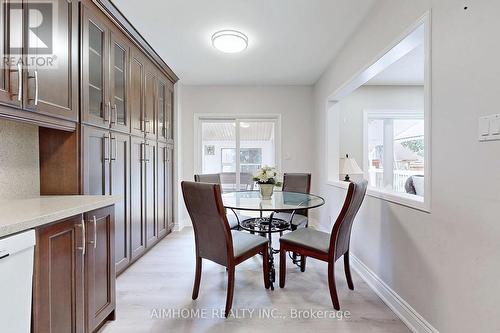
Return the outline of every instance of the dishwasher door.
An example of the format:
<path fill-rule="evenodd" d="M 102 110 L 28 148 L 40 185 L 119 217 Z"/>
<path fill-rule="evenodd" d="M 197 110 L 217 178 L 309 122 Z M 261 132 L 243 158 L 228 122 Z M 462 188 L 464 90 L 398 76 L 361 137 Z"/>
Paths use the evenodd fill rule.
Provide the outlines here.
<path fill-rule="evenodd" d="M 35 239 L 35 231 L 31 230 L 22 233 L 0 239 L 0 332 L 19 333 L 29 333 L 31 329 L 32 296 L 33 266 Z"/>

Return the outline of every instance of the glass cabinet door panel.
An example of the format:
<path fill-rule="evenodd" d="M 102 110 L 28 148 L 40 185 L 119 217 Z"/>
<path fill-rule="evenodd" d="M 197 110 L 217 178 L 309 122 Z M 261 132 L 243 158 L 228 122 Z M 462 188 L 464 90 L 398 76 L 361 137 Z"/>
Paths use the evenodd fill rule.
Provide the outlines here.
<path fill-rule="evenodd" d="M 103 57 L 104 45 L 104 36 L 105 32 L 92 22 L 89 22 L 89 27 L 88 36 L 89 40 L 88 44 L 89 68 L 89 110 L 90 114 L 102 118 L 103 114 L 104 90 L 103 92 L 104 79 L 103 75 L 104 71 L 104 61 Z"/>

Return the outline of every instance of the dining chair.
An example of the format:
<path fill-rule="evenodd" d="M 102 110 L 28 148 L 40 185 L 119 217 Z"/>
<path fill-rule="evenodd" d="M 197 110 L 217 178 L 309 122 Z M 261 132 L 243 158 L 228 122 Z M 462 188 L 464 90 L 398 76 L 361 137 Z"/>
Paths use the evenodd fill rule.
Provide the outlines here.
<path fill-rule="evenodd" d="M 359 182 L 353 182 L 349 183 L 347 194 L 344 203 L 330 234 L 309 228 L 303 228 L 292 232 L 285 235 L 280 238 L 280 287 L 284 289 L 286 274 L 286 252 L 291 251 L 299 254 L 305 257 L 311 257 L 328 263 L 328 281 L 330 293 L 334 309 L 339 310 L 340 306 L 337 294 L 334 273 L 335 273 L 334 264 L 342 255 L 344 259 L 344 269 L 349 289 L 354 290 L 350 269 L 349 256 L 349 248 L 351 232 L 354 219 L 362 203 L 366 193 L 367 185 L 367 180 Z"/>
<path fill-rule="evenodd" d="M 195 174 L 194 176 L 195 182 L 209 183 L 216 184 L 221 184 L 221 178 L 220 174 L 216 173 L 217 174 Z M 248 216 L 242 215 L 233 211 L 227 213 L 227 219 L 231 229 L 239 229 L 239 224 L 240 222 L 251 218 Z"/>
<path fill-rule="evenodd" d="M 182 181 L 181 186 L 186 207 L 193 224 L 196 252 L 196 269 L 192 300 L 197 299 L 199 292 L 202 269 L 202 259 L 206 259 L 226 267 L 228 275 L 227 293 L 225 311 L 225 317 L 229 315 L 232 306 L 235 276 L 235 266 L 248 259 L 260 253 L 263 257 L 263 271 L 264 285 L 267 290 L 270 286 L 268 259 L 268 240 L 263 237 L 230 229 L 222 201 L 220 184 L 201 183 Z"/>
<path fill-rule="evenodd" d="M 283 180 L 283 184 L 282 191 L 291 192 L 305 193 L 309 194 L 311 185 L 311 173 L 284 173 Z M 308 224 L 308 210 L 296 210 L 292 220 L 292 212 L 281 212 L 274 215 L 275 218 L 283 219 L 283 220 L 291 222 L 291 227 L 292 231 L 297 229 L 301 227 L 306 227 Z"/>

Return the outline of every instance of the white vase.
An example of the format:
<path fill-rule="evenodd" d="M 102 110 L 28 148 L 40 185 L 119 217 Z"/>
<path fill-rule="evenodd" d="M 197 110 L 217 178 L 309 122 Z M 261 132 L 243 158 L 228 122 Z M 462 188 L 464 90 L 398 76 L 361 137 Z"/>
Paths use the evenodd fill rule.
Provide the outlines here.
<path fill-rule="evenodd" d="M 271 199 L 271 198 L 273 194 L 275 184 L 259 184 L 260 192 L 262 199 L 266 200 Z"/>

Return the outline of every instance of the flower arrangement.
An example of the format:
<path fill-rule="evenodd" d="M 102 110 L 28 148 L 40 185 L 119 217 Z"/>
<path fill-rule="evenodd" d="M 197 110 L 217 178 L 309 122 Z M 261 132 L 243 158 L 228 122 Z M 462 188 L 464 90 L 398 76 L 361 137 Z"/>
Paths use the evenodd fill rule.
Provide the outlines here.
<path fill-rule="evenodd" d="M 257 182 L 259 185 L 273 185 L 277 187 L 281 187 L 282 183 L 278 181 L 278 174 L 275 168 L 274 167 L 270 167 L 266 165 L 258 170 L 257 171 L 254 175 L 254 176 L 253 180 Z"/>

